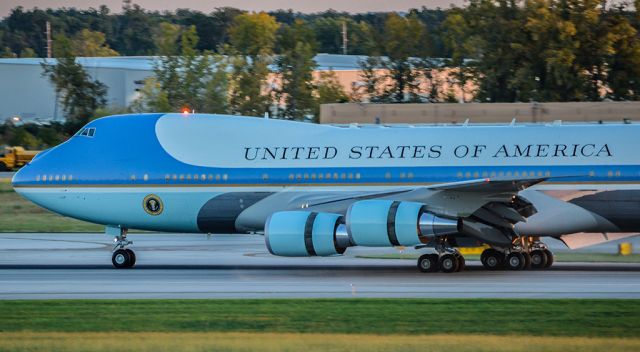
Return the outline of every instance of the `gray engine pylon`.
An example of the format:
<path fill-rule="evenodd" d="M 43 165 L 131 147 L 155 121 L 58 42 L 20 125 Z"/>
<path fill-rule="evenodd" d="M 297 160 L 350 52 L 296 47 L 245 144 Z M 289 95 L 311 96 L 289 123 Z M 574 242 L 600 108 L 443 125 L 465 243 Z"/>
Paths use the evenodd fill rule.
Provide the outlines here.
<path fill-rule="evenodd" d="M 461 233 L 468 235 L 488 244 L 493 246 L 502 247 L 507 247 L 511 246 L 512 238 L 502 230 L 495 227 L 478 222 L 466 219 L 461 219 L 459 222 L 459 229 Z"/>

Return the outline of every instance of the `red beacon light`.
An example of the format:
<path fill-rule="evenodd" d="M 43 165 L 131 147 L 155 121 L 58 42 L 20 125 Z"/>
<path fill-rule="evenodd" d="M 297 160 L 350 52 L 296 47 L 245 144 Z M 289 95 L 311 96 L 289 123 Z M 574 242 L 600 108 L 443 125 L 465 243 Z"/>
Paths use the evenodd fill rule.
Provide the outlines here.
<path fill-rule="evenodd" d="M 186 116 L 186 114 L 187 116 L 190 112 L 189 108 L 186 107 L 182 109 L 182 114 Z"/>

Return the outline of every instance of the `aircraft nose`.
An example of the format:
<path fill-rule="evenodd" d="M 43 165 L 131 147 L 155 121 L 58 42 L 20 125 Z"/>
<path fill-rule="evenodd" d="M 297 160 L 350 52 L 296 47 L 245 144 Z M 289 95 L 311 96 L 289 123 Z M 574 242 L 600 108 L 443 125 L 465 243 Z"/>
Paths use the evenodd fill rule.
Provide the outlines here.
<path fill-rule="evenodd" d="M 18 170 L 13 176 L 11 181 L 14 189 L 19 187 L 28 185 L 35 182 L 35 179 L 32 174 L 31 170 L 32 168 L 27 164 Z"/>
<path fill-rule="evenodd" d="M 44 174 L 42 168 L 37 164 L 41 164 L 40 160 L 50 151 L 50 149 L 41 152 L 36 155 L 33 160 L 18 170 L 14 175 L 12 179 L 12 184 L 15 189 L 21 187 L 33 185 L 37 185 L 41 180 L 42 175 Z"/>

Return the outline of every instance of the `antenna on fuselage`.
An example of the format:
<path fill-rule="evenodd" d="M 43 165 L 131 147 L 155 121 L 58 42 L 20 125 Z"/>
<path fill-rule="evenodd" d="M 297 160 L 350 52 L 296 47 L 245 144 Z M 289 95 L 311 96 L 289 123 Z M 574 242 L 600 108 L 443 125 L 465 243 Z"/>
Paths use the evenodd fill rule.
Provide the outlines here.
<path fill-rule="evenodd" d="M 269 119 L 269 115 L 268 112 L 265 112 L 264 114 L 264 118 L 267 119 Z"/>

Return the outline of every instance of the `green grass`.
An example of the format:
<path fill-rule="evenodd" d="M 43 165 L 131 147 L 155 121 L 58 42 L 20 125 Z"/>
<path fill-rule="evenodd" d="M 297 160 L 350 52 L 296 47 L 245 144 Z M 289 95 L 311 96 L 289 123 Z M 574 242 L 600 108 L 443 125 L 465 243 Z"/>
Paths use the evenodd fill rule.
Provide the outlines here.
<path fill-rule="evenodd" d="M 99 225 L 89 223 L 55 214 L 32 203 L 25 199 L 15 192 L 9 182 L 0 182 L 0 232 L 103 232 L 103 227 Z"/>
<path fill-rule="evenodd" d="M 553 259 L 557 262 L 604 262 L 627 263 L 640 263 L 640 254 L 634 254 L 626 256 L 610 253 L 599 253 L 577 252 L 556 252 Z M 360 255 L 359 258 L 378 259 L 401 259 L 416 260 L 420 254 L 414 253 L 389 253 L 391 254 L 369 255 Z M 465 255 L 465 260 L 480 260 L 480 255 Z"/>
<path fill-rule="evenodd" d="M 116 332 L 120 331 L 143 332 L 245 332 L 391 334 L 458 334 L 525 335 L 594 337 L 640 337 L 640 300 L 587 300 L 565 299 L 561 300 L 473 299 L 343 299 L 296 300 L 284 299 L 280 300 L 66 300 L 44 301 L 0 301 L 0 332 Z"/>

